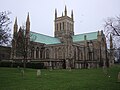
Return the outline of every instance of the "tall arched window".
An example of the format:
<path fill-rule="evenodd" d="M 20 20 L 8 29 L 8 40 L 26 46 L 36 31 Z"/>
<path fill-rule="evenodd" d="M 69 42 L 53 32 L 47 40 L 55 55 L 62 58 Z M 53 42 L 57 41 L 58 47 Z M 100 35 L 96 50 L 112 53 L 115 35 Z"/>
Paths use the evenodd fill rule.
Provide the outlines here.
<path fill-rule="evenodd" d="M 72 30 L 72 23 L 71 26 L 70 25 L 71 28 L 71 32 Z"/>
<path fill-rule="evenodd" d="M 74 50 L 74 58 L 76 61 L 76 47 Z"/>
<path fill-rule="evenodd" d="M 78 46 L 77 48 L 77 55 L 78 59 L 77 57 L 78 61 L 80 58 L 80 50 Z"/>
<path fill-rule="evenodd" d="M 81 60 L 83 60 L 83 53 L 81 51 Z"/>
<path fill-rule="evenodd" d="M 49 59 L 49 49 L 47 49 L 46 52 L 46 58 Z"/>
<path fill-rule="evenodd" d="M 57 29 L 58 32 L 58 23 L 56 27 Z"/>
<path fill-rule="evenodd" d="M 69 23 L 67 21 L 67 30 L 69 30 Z"/>
<path fill-rule="evenodd" d="M 31 50 L 31 58 L 34 59 L 34 47 L 32 47 Z"/>
<path fill-rule="evenodd" d="M 58 52 L 56 47 L 55 50 L 55 59 L 57 59 L 57 52 Z"/>
<path fill-rule="evenodd" d="M 45 57 L 45 48 L 43 46 L 40 50 L 40 58 L 44 59 Z"/>
<path fill-rule="evenodd" d="M 63 25 L 63 31 L 64 29 L 64 22 L 62 23 Z"/>
<path fill-rule="evenodd" d="M 62 49 L 60 47 L 58 50 L 58 59 L 62 59 Z"/>
<path fill-rule="evenodd" d="M 61 22 L 60 24 L 60 31 L 61 29 Z"/>
<path fill-rule="evenodd" d="M 38 60 L 39 56 L 39 48 L 37 46 L 36 51 L 36 57 Z"/>

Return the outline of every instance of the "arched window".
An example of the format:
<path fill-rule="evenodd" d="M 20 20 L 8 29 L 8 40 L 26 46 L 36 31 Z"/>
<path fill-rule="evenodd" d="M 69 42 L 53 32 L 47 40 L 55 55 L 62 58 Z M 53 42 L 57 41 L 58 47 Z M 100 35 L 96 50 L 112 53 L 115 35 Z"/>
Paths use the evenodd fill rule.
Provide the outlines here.
<path fill-rule="evenodd" d="M 81 60 L 83 60 L 83 53 L 81 51 Z"/>
<path fill-rule="evenodd" d="M 41 48 L 40 51 L 40 57 L 42 60 L 44 52 L 44 48 Z"/>
<path fill-rule="evenodd" d="M 93 55 L 91 51 L 89 54 L 89 59 L 92 60 L 93 59 Z"/>
<path fill-rule="evenodd" d="M 67 31 L 69 28 L 69 23 L 67 21 Z"/>
<path fill-rule="evenodd" d="M 58 59 L 62 59 L 62 51 L 60 47 L 58 50 Z"/>
<path fill-rule="evenodd" d="M 71 31 L 74 31 L 72 29 L 73 25 L 71 23 Z"/>
<path fill-rule="evenodd" d="M 78 61 L 80 58 L 80 50 L 78 46 L 77 48 L 77 53 Z"/>
<path fill-rule="evenodd" d="M 57 59 L 57 52 L 58 52 L 56 47 L 55 50 L 55 59 Z"/>
<path fill-rule="evenodd" d="M 74 58 L 76 61 L 76 47 L 74 50 Z"/>
<path fill-rule="evenodd" d="M 40 50 L 40 58 L 42 58 L 42 54 L 43 50 L 41 48 Z"/>
<path fill-rule="evenodd" d="M 61 22 L 60 24 L 60 31 L 61 29 Z"/>
<path fill-rule="evenodd" d="M 49 59 L 49 49 L 47 49 L 46 52 L 46 58 Z"/>
<path fill-rule="evenodd" d="M 71 31 L 71 23 L 69 23 L 69 31 Z"/>
<path fill-rule="evenodd" d="M 64 22 L 62 23 L 63 25 L 63 31 L 64 29 Z"/>
<path fill-rule="evenodd" d="M 58 23 L 56 27 L 57 29 L 58 32 Z"/>
<path fill-rule="evenodd" d="M 69 23 L 69 29 L 71 32 L 71 23 Z"/>
<path fill-rule="evenodd" d="M 31 50 L 31 58 L 34 59 L 34 47 L 32 47 Z"/>
<path fill-rule="evenodd" d="M 36 51 L 36 57 L 38 60 L 39 56 L 39 48 L 37 46 Z"/>

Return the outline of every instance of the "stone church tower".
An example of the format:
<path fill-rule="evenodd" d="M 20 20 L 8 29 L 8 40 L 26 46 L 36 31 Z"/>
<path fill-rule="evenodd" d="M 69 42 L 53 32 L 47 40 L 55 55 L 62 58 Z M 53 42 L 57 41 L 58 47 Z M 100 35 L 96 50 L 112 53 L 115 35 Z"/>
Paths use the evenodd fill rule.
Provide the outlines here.
<path fill-rule="evenodd" d="M 55 24 L 55 34 L 54 32 L 55 37 L 62 39 L 63 36 L 68 35 L 69 36 L 70 34 L 70 36 L 74 35 L 74 24 L 73 15 L 73 11 L 71 11 L 71 17 L 67 16 L 67 9 L 65 5 L 65 7 L 64 16 L 63 13 L 61 17 L 57 17 L 57 11 L 55 8 L 55 22 L 54 20 Z"/>
<path fill-rule="evenodd" d="M 65 5 L 64 16 L 62 12 L 62 16 L 61 17 L 57 17 L 57 11 L 55 8 L 55 21 L 54 19 L 55 25 L 55 30 L 54 35 L 55 37 L 60 39 L 61 43 L 64 45 L 65 51 L 65 58 L 64 58 L 66 61 L 66 67 L 69 67 L 69 65 L 68 65 L 71 61 L 67 59 L 70 59 L 73 53 L 72 52 L 73 50 L 72 49 L 73 45 L 72 44 L 73 42 L 72 37 L 74 34 L 74 24 L 73 13 L 73 9 L 71 12 L 71 16 L 70 18 L 67 14 L 67 8 Z"/>

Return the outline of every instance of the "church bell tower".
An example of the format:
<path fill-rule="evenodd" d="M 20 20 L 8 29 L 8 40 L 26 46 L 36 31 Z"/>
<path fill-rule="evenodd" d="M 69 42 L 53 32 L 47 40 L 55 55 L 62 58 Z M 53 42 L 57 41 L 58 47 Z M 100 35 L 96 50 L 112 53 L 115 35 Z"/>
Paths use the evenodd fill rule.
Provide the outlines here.
<path fill-rule="evenodd" d="M 61 39 L 64 35 L 70 35 L 70 36 L 74 35 L 74 24 L 73 15 L 73 11 L 71 11 L 71 17 L 67 16 L 67 7 L 65 6 L 64 16 L 62 12 L 62 16 L 58 17 L 57 16 L 57 11 L 55 8 L 55 18 L 54 23 L 55 29 L 54 36 Z"/>

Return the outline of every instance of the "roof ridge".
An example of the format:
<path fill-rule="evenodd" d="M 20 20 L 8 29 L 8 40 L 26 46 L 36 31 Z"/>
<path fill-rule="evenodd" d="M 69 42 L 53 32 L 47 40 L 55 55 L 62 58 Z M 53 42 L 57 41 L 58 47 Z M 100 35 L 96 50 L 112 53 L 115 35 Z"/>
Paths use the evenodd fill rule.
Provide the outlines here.
<path fill-rule="evenodd" d="M 49 37 L 54 38 L 55 38 L 55 37 L 43 34 L 31 31 L 30 32 L 38 34 Z"/>
<path fill-rule="evenodd" d="M 95 32 L 83 33 L 74 35 L 74 36 L 79 35 L 81 35 L 93 33 L 97 33 L 97 31 L 93 31 Z"/>

